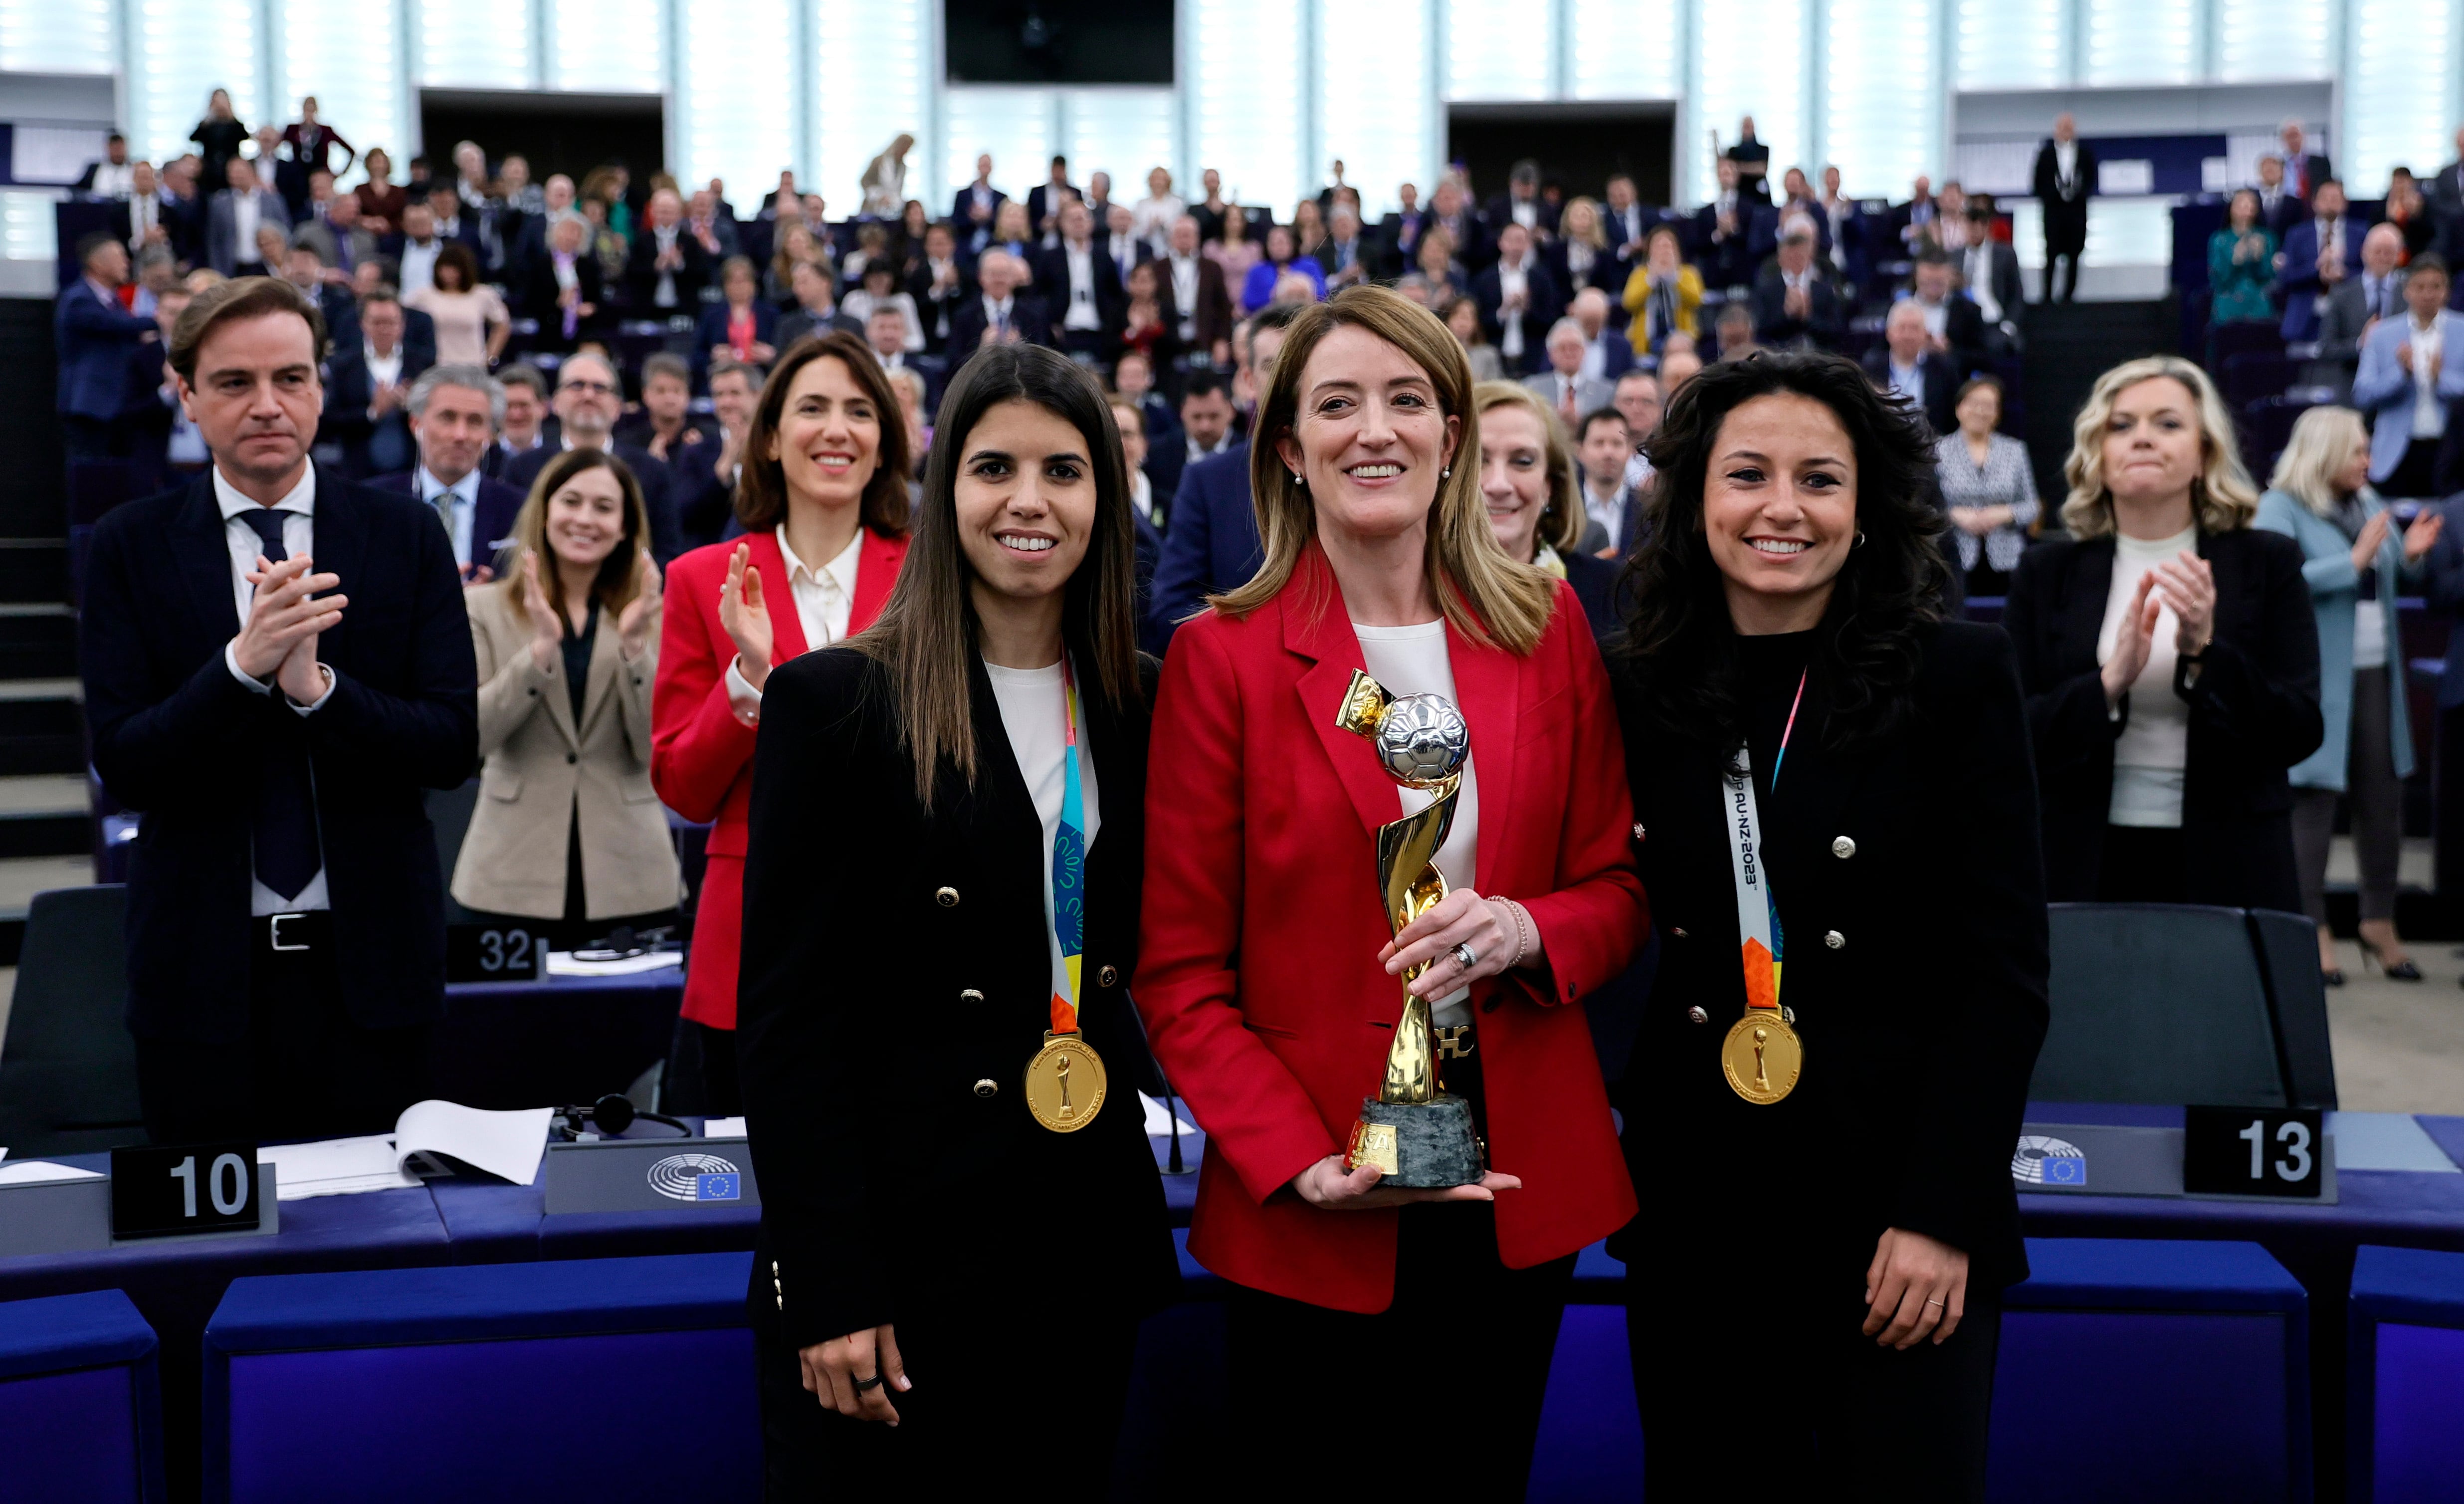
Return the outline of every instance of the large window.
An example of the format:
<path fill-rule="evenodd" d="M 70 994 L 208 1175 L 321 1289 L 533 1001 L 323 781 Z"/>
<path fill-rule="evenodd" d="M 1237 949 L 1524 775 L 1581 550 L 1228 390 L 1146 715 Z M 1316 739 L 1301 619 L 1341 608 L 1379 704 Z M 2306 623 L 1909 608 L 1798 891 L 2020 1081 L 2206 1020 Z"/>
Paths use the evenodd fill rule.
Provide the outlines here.
<path fill-rule="evenodd" d="M 403 144 L 410 139 L 400 45 L 399 0 L 361 0 L 347 7 L 325 0 L 277 0 L 280 113 L 291 120 L 302 95 L 319 99 L 320 118 L 361 151 L 383 145 L 397 162 L 407 160 Z M 354 181 L 360 176 L 355 170 L 344 181 Z"/>
<path fill-rule="evenodd" d="M 253 130 L 268 122 L 269 104 L 262 92 L 260 11 L 254 0 L 131 0 L 129 11 L 132 26 L 129 136 L 141 156 L 162 162 L 187 149 L 190 133 L 203 115 L 211 89 L 229 89 L 237 119 Z"/>
<path fill-rule="evenodd" d="M 679 0 L 679 140 L 682 148 L 681 182 L 696 186 L 715 176 L 725 179 L 732 201 L 745 211 L 775 186 L 780 170 L 796 165 L 797 53 L 790 43 L 797 26 L 792 0 Z M 747 48 L 743 40 L 747 34 L 780 38 L 780 45 Z M 923 176 L 921 157 L 910 154 L 910 183 Z"/>
<path fill-rule="evenodd" d="M 1434 136 L 1435 108 L 1428 97 L 1431 42 L 1425 6 L 1409 6 L 1319 5 L 1317 56 L 1330 61 L 1375 56 L 1381 65 L 1371 70 L 1321 66 L 1317 114 L 1319 145 L 1328 162 L 1309 164 L 1315 171 L 1339 159 L 1346 164 L 1346 181 L 1360 193 L 1363 212 L 1372 221 L 1397 207 L 1397 188 L 1405 181 L 1416 183 L 1425 203 L 1440 150 Z"/>
<path fill-rule="evenodd" d="M 0 0 L 0 71 L 90 74 L 112 73 L 118 66 L 115 20 L 119 8 L 114 0 Z"/>
<path fill-rule="evenodd" d="M 1452 0 L 1444 7 L 1449 33 L 1445 39 L 1445 98 L 1454 100 L 1539 100 L 1553 98 L 1556 45 L 1555 7 L 1545 0 Z M 1401 7 L 1372 7 L 1380 21 Z"/>
<path fill-rule="evenodd" d="M 415 78 L 425 85 L 443 88 L 523 90 L 535 86 L 537 79 L 535 0 L 408 0 L 414 9 Z"/>
<path fill-rule="evenodd" d="M 2215 78 L 2223 82 L 2321 78 L 2330 76 L 2333 7 L 2319 0 L 2213 0 Z"/>
<path fill-rule="evenodd" d="M 549 0 L 551 24 L 548 84 L 552 89 L 605 93 L 657 94 L 667 89 L 668 33 L 666 8 L 661 0 Z M 737 45 L 745 54 L 757 55 L 768 47 L 738 20 Z M 777 45 L 785 46 L 788 38 L 780 37 Z"/>
<path fill-rule="evenodd" d="M 1915 175 L 1936 171 L 1944 119 L 1936 43 L 1940 17 L 1937 0 L 1830 0 L 1824 11 L 1824 38 L 1817 55 L 1823 59 L 1823 159 L 1841 167 L 1844 190 L 1855 196 L 1903 196 Z M 1820 162 L 1802 163 L 1819 187 Z"/>
<path fill-rule="evenodd" d="M 1181 12 L 1189 33 L 1181 54 L 1189 78 L 1190 168 L 1220 170 L 1226 198 L 1250 206 L 1283 205 L 1286 214 L 1301 189 L 1302 36 L 1300 0 L 1184 0 Z"/>
<path fill-rule="evenodd" d="M 2450 158 L 2450 134 L 2453 124 L 2451 76 L 2456 39 L 2454 5 L 2434 0 L 2354 0 L 2348 12 L 2348 53 L 2343 92 L 2346 123 L 2344 140 L 2333 144 L 2336 164 L 2356 197 L 2376 197 L 2384 193 L 2391 166 L 2404 164 L 2425 178 Z"/>
<path fill-rule="evenodd" d="M 1084 189 L 1096 170 L 1111 176 L 1111 201 L 1132 206 L 1148 195 L 1147 175 L 1156 166 L 1172 170 L 1177 183 L 1177 102 L 1170 89 L 1125 87 L 1093 87 L 1066 90 L 1062 98 L 1063 152 L 1070 158 L 1073 180 Z"/>
<path fill-rule="evenodd" d="M 861 204 L 861 179 L 867 164 L 902 132 L 916 138 L 909 180 L 910 191 L 923 197 L 935 187 L 922 180 L 937 145 L 931 140 L 929 65 L 931 19 L 924 0 L 827 0 L 815 9 L 816 161 L 813 187 L 825 195 L 834 215 L 852 214 Z"/>
<path fill-rule="evenodd" d="M 993 186 L 1022 202 L 1031 188 L 1046 180 L 1050 156 L 1062 148 L 1054 132 L 1055 94 L 1051 90 L 1002 86 L 954 86 L 944 95 L 943 115 L 946 144 L 941 180 L 948 189 L 934 206 L 935 213 L 946 212 L 952 195 L 974 180 L 978 155 L 993 156 Z M 1081 182 L 1081 167 L 1072 162 L 1073 182 Z"/>
<path fill-rule="evenodd" d="M 1808 10 L 1817 0 L 1758 0 L 1751 5 L 1698 0 L 1696 22 L 1698 97 L 1692 114 L 1692 139 L 1679 144 L 1684 201 L 1699 204 L 1716 191 L 1712 135 L 1724 150 L 1737 142 L 1741 117 L 1754 118 L 1757 140 L 1771 150 L 1770 168 L 1774 183 L 1787 166 L 1800 164 L 1808 145 L 1804 124 Z"/>
<path fill-rule="evenodd" d="M 1675 100 L 1683 91 L 1682 20 L 1679 0 L 1572 0 L 1572 91 L 1576 100 Z"/>
<path fill-rule="evenodd" d="M 2189 84 L 2199 79 L 2197 0 L 2079 0 L 2083 11 L 2084 42 L 2080 82 L 2093 86 Z"/>
<path fill-rule="evenodd" d="M 1956 87 L 1964 91 L 2047 89 L 2066 84 L 2067 9 L 2063 0 L 1958 0 L 1955 47 Z"/>

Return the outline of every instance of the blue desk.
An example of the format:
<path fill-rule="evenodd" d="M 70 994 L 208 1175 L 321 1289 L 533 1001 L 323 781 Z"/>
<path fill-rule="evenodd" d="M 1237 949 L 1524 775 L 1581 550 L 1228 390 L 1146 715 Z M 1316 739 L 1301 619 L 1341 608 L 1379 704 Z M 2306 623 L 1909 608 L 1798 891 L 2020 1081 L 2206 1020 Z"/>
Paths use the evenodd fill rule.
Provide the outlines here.
<path fill-rule="evenodd" d="M 583 1103 L 625 1089 L 668 1052 L 682 996 L 683 971 L 671 968 L 621 977 L 551 977 L 536 983 L 457 984 L 448 987 L 446 1018 L 435 1028 L 431 1048 L 432 1095 L 472 1107 L 504 1110 Z"/>
<path fill-rule="evenodd" d="M 2464 1255 L 2370 1246 L 2357 1255 L 2352 1284 L 2349 1401 L 2351 1451 L 2349 1498 L 2358 1504 L 2425 1504 L 2455 1497 L 2464 1471 Z"/>
<path fill-rule="evenodd" d="M 0 1303 L 0 1496 L 15 1504 L 146 1504 L 164 1498 L 165 1479 L 156 1337 L 125 1295 L 116 1290 Z"/>

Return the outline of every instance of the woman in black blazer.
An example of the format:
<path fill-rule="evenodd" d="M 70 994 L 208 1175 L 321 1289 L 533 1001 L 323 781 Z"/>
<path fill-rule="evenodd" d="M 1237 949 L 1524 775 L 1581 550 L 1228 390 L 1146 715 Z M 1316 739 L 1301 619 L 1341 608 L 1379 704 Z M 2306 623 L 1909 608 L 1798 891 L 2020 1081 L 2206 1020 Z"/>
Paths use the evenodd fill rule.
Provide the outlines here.
<path fill-rule="evenodd" d="M 1661 969 L 1618 1092 L 1626 1154 L 1646 1211 L 1610 1243 L 1629 1266 L 1629 1326 L 1650 1496 L 1981 1499 L 2001 1290 L 2027 1272 L 2009 1165 L 2046 1019 L 2047 943 L 2034 792 L 2018 681 L 2008 642 L 1993 629 L 1938 617 L 1944 575 L 1927 485 L 1932 449 L 1920 422 L 1833 355 L 1768 353 L 1709 367 L 1683 387 L 1652 441 L 1657 523 L 1629 568 L 1634 603 L 1611 657 L 1634 794 L 1637 851 L 1662 941 Z"/>
<path fill-rule="evenodd" d="M 1139 926 L 1150 665 L 1134 652 L 1133 525 L 1116 433 L 1095 383 L 1055 351 L 1017 343 L 971 359 L 944 405 L 912 548 L 891 602 L 868 632 L 774 670 L 765 691 L 746 857 L 740 1012 L 743 1091 L 764 1205 L 751 1290 L 771 1497 L 1076 1497 L 1085 1478 L 1108 1476 L 1140 1318 L 1177 1290 L 1177 1266 L 1135 1084 L 1147 1055 L 1126 991 Z"/>
<path fill-rule="evenodd" d="M 1588 524 L 1573 444 L 1564 425 L 1534 391 L 1517 383 L 1494 380 L 1475 385 L 1474 403 L 1481 429 L 1481 487 L 1495 539 L 1510 558 L 1569 581 L 1598 643 L 1617 628 L 1616 595 L 1618 577 L 1617 566 L 1575 546 Z"/>
<path fill-rule="evenodd" d="M 2002 622 L 2018 652 L 2040 788 L 2048 893 L 2055 901 L 2156 901 L 2300 911 L 2287 772 L 2322 741 L 2318 641 L 2300 548 L 2291 539 L 2251 527 L 2258 495 L 2241 467 L 2230 419 L 2203 370 L 2176 357 L 2148 357 L 2119 365 L 2100 379 L 2077 420 L 2062 520 L 2072 536 L 2025 554 L 2013 577 Z"/>

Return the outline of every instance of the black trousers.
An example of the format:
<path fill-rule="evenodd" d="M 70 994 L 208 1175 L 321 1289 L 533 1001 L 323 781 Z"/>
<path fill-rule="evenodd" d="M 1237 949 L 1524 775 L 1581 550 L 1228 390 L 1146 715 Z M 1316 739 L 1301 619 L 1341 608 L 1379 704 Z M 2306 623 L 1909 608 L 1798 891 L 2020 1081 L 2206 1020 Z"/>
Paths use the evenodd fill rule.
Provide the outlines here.
<path fill-rule="evenodd" d="M 1645 1495 L 1651 1504 L 1686 1504 L 1698 1500 L 1820 1499 L 1919 1504 L 1984 1500 L 1992 1380 L 2000 1318 L 2000 1293 L 1968 1290 L 1963 1321 L 1949 1339 L 1899 1352 L 1862 1336 L 1861 1261 L 1826 1280 L 1773 1270 L 1768 1248 L 1757 1256 L 1674 1259 L 1629 1267 L 1628 1339 L 1644 1438 Z"/>
<path fill-rule="evenodd" d="M 2436 498 L 2439 494 L 2435 480 L 2436 460 L 2441 441 L 2437 439 L 2417 438 L 2410 441 L 2403 457 L 2385 482 L 2377 488 L 2383 496 L 2390 498 Z"/>
<path fill-rule="evenodd" d="M 737 1060 L 737 1033 L 732 1029 L 716 1028 L 679 1017 L 671 1040 L 671 1053 L 662 1078 L 661 1110 L 669 1113 L 712 1116 L 736 1116 L 743 1113 Z"/>
<path fill-rule="evenodd" d="M 150 1139 L 157 1143 L 320 1139 L 389 1132 L 403 1110 L 427 1095 L 430 1025 L 371 1030 L 350 1021 L 337 972 L 329 919 L 318 913 L 285 922 L 282 940 L 306 950 L 274 950 L 265 919 L 252 920 L 258 934 L 252 970 L 250 1031 L 244 1040 L 228 1043 L 138 1037 L 135 1044 L 142 1114 Z"/>
<path fill-rule="evenodd" d="M 1402 1209 L 1394 1303 L 1375 1316 L 1341 1312 L 1234 1286 L 1225 1311 L 1229 1434 L 1241 1439 L 1241 1451 L 1226 1464 L 1249 1475 L 1243 1496 L 1282 1501 L 1339 1499 L 1351 1504 L 1432 1484 L 1452 1501 L 1521 1500 L 1526 1491 L 1553 1350 L 1572 1284 L 1573 1256 L 1524 1270 L 1509 1270 L 1499 1261 L 1491 1203 L 1421 1204 Z M 1337 1375 L 1333 1396 L 1325 1392 L 1328 1374 Z"/>
<path fill-rule="evenodd" d="M 758 1259 L 749 1307 L 755 1331 L 765 1460 L 765 1498 L 775 1504 L 819 1500 L 1052 1500 L 1056 1504 L 1084 1504 L 1107 1496 L 1136 1345 L 1137 1319 L 1105 1307 L 1099 1292 L 1019 1294 L 1010 1301 L 954 1304 L 926 1316 L 902 1318 L 893 1331 L 913 1388 L 888 1396 L 900 1420 L 897 1427 L 841 1416 L 802 1386 L 801 1358 L 779 1328 L 765 1266 Z"/>
<path fill-rule="evenodd" d="M 2076 241 L 2067 240 L 2058 245 L 2049 236 L 2046 245 L 2046 255 L 2043 271 L 2043 300 L 2048 303 L 2074 300 L 2083 247 L 2083 237 Z M 2060 283 L 2060 291 L 2057 293 L 2057 267 L 2067 271 Z"/>

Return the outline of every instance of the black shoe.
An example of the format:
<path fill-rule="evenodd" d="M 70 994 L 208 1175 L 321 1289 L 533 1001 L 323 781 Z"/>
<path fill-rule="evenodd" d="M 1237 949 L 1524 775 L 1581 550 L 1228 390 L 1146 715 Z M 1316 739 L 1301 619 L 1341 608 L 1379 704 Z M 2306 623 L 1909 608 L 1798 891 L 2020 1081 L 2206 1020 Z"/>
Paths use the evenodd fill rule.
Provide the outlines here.
<path fill-rule="evenodd" d="M 2405 982 L 2419 982 L 2424 980 L 2423 974 L 2412 961 L 2408 959 L 2389 966 L 2384 961 L 2376 946 L 2366 940 L 2361 940 L 2359 943 L 2363 954 L 2365 971 L 2373 964 L 2390 980 Z"/>
<path fill-rule="evenodd" d="M 2341 987 L 2346 984 L 2346 977 L 2341 968 L 2322 968 L 2321 974 L 2321 984 L 2327 987 Z M 2464 984 L 2464 979 L 2459 979 L 2459 984 Z"/>

